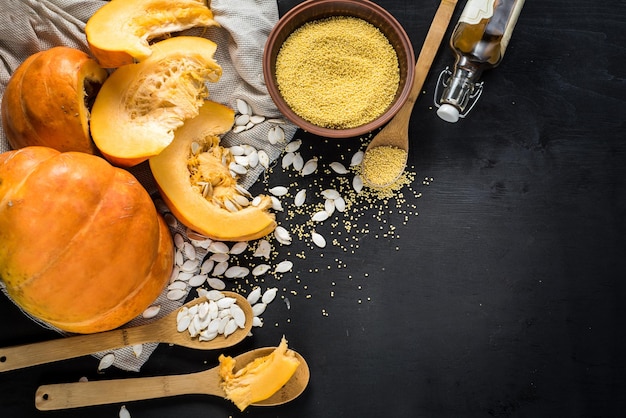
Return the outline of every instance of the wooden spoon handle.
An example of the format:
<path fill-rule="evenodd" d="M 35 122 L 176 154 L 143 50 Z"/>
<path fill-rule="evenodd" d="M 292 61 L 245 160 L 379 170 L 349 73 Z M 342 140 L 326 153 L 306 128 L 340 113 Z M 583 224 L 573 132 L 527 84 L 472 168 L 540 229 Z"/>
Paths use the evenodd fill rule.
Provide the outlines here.
<path fill-rule="evenodd" d="M 29 344 L 4 348 L 0 348 L 0 372 L 18 369 L 41 364 L 73 358 L 144 342 L 148 342 L 151 338 L 145 339 L 149 334 L 136 329 L 144 327 L 137 327 L 133 329 L 119 329 L 95 334 L 81 335 Z"/>
<path fill-rule="evenodd" d="M 216 368 L 209 370 L 183 375 L 158 376 L 83 382 L 42 385 L 36 390 L 35 401 L 36 408 L 40 410 L 55 410 L 133 401 L 189 394 L 204 394 L 224 397 L 225 395 L 219 384 L 219 377 Z"/>

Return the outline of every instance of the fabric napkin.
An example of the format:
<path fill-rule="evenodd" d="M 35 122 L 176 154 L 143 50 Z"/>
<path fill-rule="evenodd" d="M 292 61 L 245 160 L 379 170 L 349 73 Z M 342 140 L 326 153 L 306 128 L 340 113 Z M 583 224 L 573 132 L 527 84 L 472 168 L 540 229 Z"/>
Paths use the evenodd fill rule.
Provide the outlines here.
<path fill-rule="evenodd" d="M 220 27 L 188 29 L 185 34 L 208 37 L 218 45 L 215 59 L 223 67 L 223 75 L 217 83 L 208 83 L 210 99 L 229 106 L 236 110 L 236 99 L 241 98 L 250 104 L 254 113 L 269 118 L 282 118 L 266 89 L 262 69 L 262 58 L 264 45 L 269 33 L 279 18 L 276 0 L 211 0 L 211 8 Z M 99 0 L 3 0 L 0 4 L 0 96 L 4 91 L 11 75 L 24 59 L 36 52 L 60 45 L 74 47 L 89 53 L 84 33 L 84 26 L 90 16 L 107 2 Z M 283 150 L 284 143 L 272 145 L 266 139 L 272 124 L 265 122 L 241 133 L 227 133 L 222 140 L 223 145 L 249 144 L 268 153 L 271 161 L 275 161 Z M 127 370 L 138 371 L 158 345 L 151 343 L 143 346 L 141 354 L 138 358 L 130 347 L 115 350 L 115 367 Z M 130 170 L 151 194 L 156 197 L 156 187 L 148 166 L 144 163 Z M 158 318 L 179 307 L 184 301 L 168 301 L 164 292 L 156 302 L 162 307 Z M 263 169 L 260 165 L 249 172 L 240 183 L 247 188 L 256 182 Z M 285 143 L 292 139 L 297 128 L 290 123 L 280 124 L 285 132 Z M 4 132 L 0 129 L 0 152 L 11 150 Z M 147 321 L 142 318 L 135 318 L 128 326 L 140 325 Z M 172 233 L 185 234 L 185 227 L 172 227 Z M 38 321 L 43 326 L 51 327 Z"/>

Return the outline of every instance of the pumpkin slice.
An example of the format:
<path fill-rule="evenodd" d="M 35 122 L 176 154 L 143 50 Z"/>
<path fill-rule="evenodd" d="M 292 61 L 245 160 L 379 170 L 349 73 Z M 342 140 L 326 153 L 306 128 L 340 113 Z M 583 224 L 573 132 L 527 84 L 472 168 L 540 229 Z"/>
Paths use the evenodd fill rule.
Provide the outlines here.
<path fill-rule="evenodd" d="M 237 185 L 237 179 L 232 176 L 228 166 L 234 159 L 231 153 L 225 148 L 219 145 L 220 140 L 218 136 L 231 129 L 234 119 L 234 111 L 226 106 L 210 101 L 206 101 L 197 117 L 186 122 L 176 133 L 173 142 L 159 154 L 148 161 L 164 201 L 179 221 L 191 229 L 214 240 L 225 241 L 244 241 L 258 239 L 272 232 L 276 226 L 275 217 L 269 210 L 272 205 L 270 196 L 261 195 L 259 204 L 255 206 L 249 203 L 249 194 Z"/>
<path fill-rule="evenodd" d="M 116 68 L 120 66 L 143 60 L 150 56 L 153 52 L 149 45 L 149 41 L 157 37 L 199 26 L 217 26 L 212 13 L 204 0 L 112 0 L 96 11 L 87 22 L 85 29 L 88 44 L 93 54 L 102 66 L 106 68 Z"/>
<path fill-rule="evenodd" d="M 236 361 L 231 356 L 219 355 L 219 373 L 222 380 L 221 385 L 225 392 L 226 398 L 230 400 L 242 411 L 252 404 L 269 398 L 288 382 L 294 374 L 300 363 L 294 352 L 287 347 L 287 340 L 283 337 L 279 345 L 269 355 L 255 359 L 236 372 L 235 373 Z"/>
<path fill-rule="evenodd" d="M 217 82 L 221 76 L 222 68 L 212 59 L 217 47 L 214 42 L 200 37 L 180 36 L 161 41 L 152 45 L 154 53 L 144 61 L 136 64 L 125 65 L 115 70 L 103 84 L 92 108 L 91 135 L 96 145 L 105 158 L 114 164 L 125 167 L 133 166 L 161 152 L 173 139 L 175 130 L 181 126 L 185 120 L 195 117 L 208 94 L 206 82 Z"/>
<path fill-rule="evenodd" d="M 58 46 L 31 55 L 18 67 L 11 77 L 6 87 L 1 105 L 2 123 L 10 145 L 14 149 L 37 145 L 47 146 L 62 152 L 76 151 L 94 154 L 98 152 L 89 135 L 89 107 L 101 85 L 109 74 L 92 58 L 80 50 L 63 46 Z"/>

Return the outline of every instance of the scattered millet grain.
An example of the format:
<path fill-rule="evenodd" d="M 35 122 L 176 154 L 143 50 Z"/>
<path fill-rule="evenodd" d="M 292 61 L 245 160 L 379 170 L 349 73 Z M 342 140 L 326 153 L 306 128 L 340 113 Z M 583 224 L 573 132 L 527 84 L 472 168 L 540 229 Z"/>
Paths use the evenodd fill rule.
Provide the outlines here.
<path fill-rule="evenodd" d="M 335 16 L 306 23 L 291 34 L 282 45 L 276 60 L 276 79 L 282 96 L 294 112 L 307 121 L 321 127 L 341 129 L 353 128 L 372 121 L 382 114 L 392 102 L 399 85 L 399 71 L 398 58 L 395 50 L 383 33 L 373 25 L 359 18 L 343 16 Z"/>
<path fill-rule="evenodd" d="M 379 146 L 370 149 L 365 153 L 362 164 L 362 177 L 375 187 L 383 187 L 392 184 L 401 175 L 404 170 L 407 158 L 407 152 L 399 148 L 391 146 Z"/>

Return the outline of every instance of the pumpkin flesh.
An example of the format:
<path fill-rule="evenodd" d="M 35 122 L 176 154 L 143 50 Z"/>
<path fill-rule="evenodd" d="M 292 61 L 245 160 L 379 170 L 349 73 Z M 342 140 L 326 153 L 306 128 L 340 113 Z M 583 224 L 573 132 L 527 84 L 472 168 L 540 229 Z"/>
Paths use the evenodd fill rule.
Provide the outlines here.
<path fill-rule="evenodd" d="M 189 29 L 198 26 L 210 27 L 218 25 L 214 19 L 211 11 L 204 0 L 112 0 L 95 12 L 87 22 L 85 29 L 88 44 L 92 52 L 100 64 L 106 68 L 114 68 L 144 60 L 152 54 L 152 50 L 149 45 L 149 41 L 160 36 Z"/>
<path fill-rule="evenodd" d="M 236 180 L 230 173 L 227 165 L 234 159 L 228 150 L 219 145 L 220 140 L 218 136 L 231 129 L 235 115 L 232 109 L 208 100 L 200 109 L 198 116 L 187 121 L 176 133 L 173 142 L 159 154 L 149 160 L 151 169 L 163 199 L 172 212 L 182 223 L 196 232 L 215 240 L 226 241 L 246 241 L 260 238 L 272 232 L 276 226 L 275 216 L 268 211 L 272 207 L 271 197 L 260 195 L 260 204 L 243 206 L 236 203 L 242 195 Z M 226 208 L 226 199 L 238 207 L 234 212 Z M 204 187 L 210 188 L 210 193 L 205 192 Z M 193 153 L 194 143 L 198 151 Z"/>
<path fill-rule="evenodd" d="M 94 141 L 101 153 L 113 164 L 126 167 L 134 166 L 159 153 L 173 140 L 174 132 L 188 119 L 196 116 L 200 107 L 208 95 L 206 82 L 217 82 L 221 76 L 223 69 L 212 59 L 218 45 L 208 39 L 197 37 L 185 37 L 181 36 L 158 42 L 152 46 L 154 53 L 147 59 L 140 63 L 123 66 L 114 71 L 100 89 L 92 110 L 91 133 Z"/>

